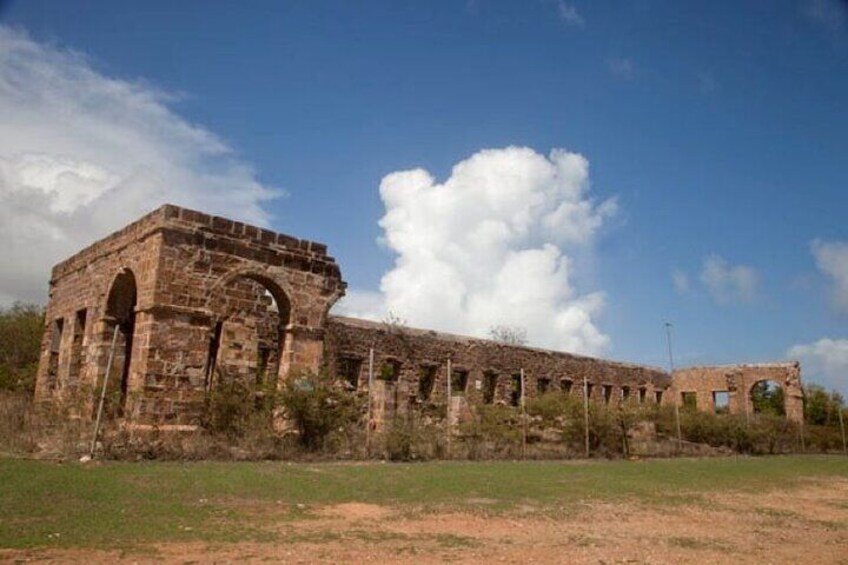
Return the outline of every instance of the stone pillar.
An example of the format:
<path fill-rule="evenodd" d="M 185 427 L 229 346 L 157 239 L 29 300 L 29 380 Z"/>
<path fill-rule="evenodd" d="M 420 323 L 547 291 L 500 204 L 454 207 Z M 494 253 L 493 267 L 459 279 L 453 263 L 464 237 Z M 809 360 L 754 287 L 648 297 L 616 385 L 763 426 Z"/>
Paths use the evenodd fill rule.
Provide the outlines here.
<path fill-rule="evenodd" d="M 303 371 L 310 371 L 315 372 L 319 371 L 323 360 L 324 340 L 324 330 L 303 325 L 291 324 L 286 329 L 281 357 L 278 382 L 282 383 L 292 372 Z"/>

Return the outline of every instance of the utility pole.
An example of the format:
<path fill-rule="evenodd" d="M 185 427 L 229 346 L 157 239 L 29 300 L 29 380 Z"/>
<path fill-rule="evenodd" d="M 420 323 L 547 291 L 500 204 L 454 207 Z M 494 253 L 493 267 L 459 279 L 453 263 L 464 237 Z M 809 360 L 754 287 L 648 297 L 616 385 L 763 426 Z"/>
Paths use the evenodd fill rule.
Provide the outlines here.
<path fill-rule="evenodd" d="M 665 322 L 669 360 L 670 375 L 672 376 L 672 387 L 674 394 L 674 405 L 676 429 L 678 441 L 678 451 L 682 451 L 682 438 L 679 409 L 680 395 L 673 380 L 674 366 L 671 331 L 672 325 L 670 322 Z"/>
<path fill-rule="evenodd" d="M 447 374 L 446 377 L 446 449 L 447 459 L 451 459 L 451 436 L 452 432 L 451 425 L 452 382 L 452 361 L 450 357 L 448 357 L 446 367 Z"/>
<path fill-rule="evenodd" d="M 368 392 L 367 407 L 366 430 L 366 447 L 367 457 L 370 457 L 371 453 L 372 417 L 372 392 L 374 377 L 374 348 L 369 348 L 368 379 Z"/>
<path fill-rule="evenodd" d="M 584 403 L 583 401 L 584 415 L 584 429 L 585 451 L 586 458 L 588 458 L 590 454 L 589 427 L 589 409 L 588 386 L 588 381 L 586 376 L 584 374 L 583 381 L 583 395 Z"/>
<path fill-rule="evenodd" d="M 525 375 L 523 367 L 520 371 L 520 392 L 521 396 L 520 400 L 522 425 L 522 459 L 526 459 L 527 431 L 527 419 L 525 393 Z"/>

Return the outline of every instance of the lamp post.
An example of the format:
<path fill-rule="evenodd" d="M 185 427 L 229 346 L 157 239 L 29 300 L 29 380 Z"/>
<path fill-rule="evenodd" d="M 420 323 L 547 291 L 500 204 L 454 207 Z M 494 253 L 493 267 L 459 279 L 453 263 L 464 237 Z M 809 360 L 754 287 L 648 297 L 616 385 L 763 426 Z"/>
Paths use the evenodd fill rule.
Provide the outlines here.
<path fill-rule="evenodd" d="M 676 429 L 678 441 L 678 451 L 682 451 L 682 438 L 679 409 L 679 395 L 673 380 L 674 364 L 672 349 L 672 343 L 671 332 L 672 324 L 666 320 L 665 324 L 669 361 L 669 368 L 672 379 L 672 389 L 674 393 L 674 405 Z"/>

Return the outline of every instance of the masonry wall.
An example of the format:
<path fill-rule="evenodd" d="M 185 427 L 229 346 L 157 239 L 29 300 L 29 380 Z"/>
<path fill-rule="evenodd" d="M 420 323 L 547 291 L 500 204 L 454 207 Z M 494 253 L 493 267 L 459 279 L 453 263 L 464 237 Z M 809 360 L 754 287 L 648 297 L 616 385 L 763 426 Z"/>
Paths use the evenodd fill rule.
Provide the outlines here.
<path fill-rule="evenodd" d="M 378 422 L 421 402 L 445 403 L 449 364 L 453 386 L 451 415 L 462 419 L 472 404 L 518 403 L 522 370 L 526 399 L 546 391 L 567 390 L 581 396 L 584 377 L 592 399 L 615 405 L 628 396 L 643 402 L 669 404 L 680 401 L 682 392 L 695 392 L 699 409 L 711 410 L 714 391 L 728 391 L 730 412 L 742 413 L 750 410 L 750 388 L 758 381 L 771 378 L 785 389 L 787 417 L 798 422 L 804 417 L 799 364 L 741 365 L 676 370 L 672 377 L 660 369 L 434 332 L 327 315 L 331 307 L 346 289 L 338 266 L 322 244 L 167 204 L 77 254 L 53 268 L 36 390 L 37 400 L 70 404 L 73 416 L 92 417 L 96 390 L 104 380 L 110 352 L 114 352 L 107 393 L 107 415 L 141 425 L 181 427 L 198 425 L 208 392 L 226 380 L 239 379 L 274 385 L 296 369 L 316 370 L 323 365 L 348 380 L 351 390 L 367 388 L 369 351 L 374 350 L 373 412 Z"/>
<path fill-rule="evenodd" d="M 618 404 L 625 395 L 647 402 L 663 402 L 671 381 L 670 377 L 659 369 L 534 348 L 508 345 L 486 340 L 408 328 L 393 328 L 384 324 L 343 317 L 331 316 L 327 325 L 326 356 L 328 368 L 344 378 L 350 378 L 351 387 L 366 389 L 368 385 L 370 349 L 374 350 L 374 372 L 373 411 L 377 421 L 405 411 L 410 405 L 423 402 L 445 403 L 447 395 L 448 359 L 451 367 L 453 380 L 467 379 L 463 390 L 453 392 L 451 412 L 462 417 L 469 405 L 489 403 L 514 404 L 513 387 L 523 369 L 526 399 L 534 398 L 544 390 L 565 390 L 582 397 L 584 376 L 590 385 L 590 398 L 599 402 L 607 402 L 606 391 L 610 404 Z M 425 371 L 433 371 L 434 383 L 429 395 L 422 395 L 419 389 L 420 380 Z M 494 394 L 486 399 L 487 385 L 491 379 L 495 381 Z"/>
<path fill-rule="evenodd" d="M 157 256 L 161 245 L 161 237 L 151 229 L 157 223 L 154 217 L 147 216 L 102 240 L 54 267 L 51 275 L 49 298 L 45 317 L 46 323 L 36 384 L 36 400 L 67 401 L 73 414 L 84 417 L 90 413 L 93 401 L 93 390 L 103 377 L 112 335 L 106 316 L 107 298 L 113 283 L 123 269 L 131 269 L 136 276 L 138 306 L 143 309 L 152 305 Z M 130 379 L 134 384 L 139 382 L 143 368 L 144 340 L 134 340 L 132 358 L 139 360 L 130 367 Z M 138 333 L 143 334 L 148 330 L 149 318 L 143 315 L 135 320 Z"/>
<path fill-rule="evenodd" d="M 137 423 L 180 427 L 197 425 L 208 388 L 217 374 L 254 375 L 261 362 L 278 377 L 297 367 L 317 369 L 322 360 L 325 317 L 330 307 L 344 292 L 345 285 L 333 258 L 327 255 L 326 246 L 226 219 L 166 205 L 54 267 L 47 313 L 47 324 L 36 388 L 38 400 L 66 400 L 69 390 L 80 390 L 83 383 L 91 390 L 81 392 L 85 407 L 79 415 L 90 415 L 94 389 L 103 381 L 115 323 L 107 314 L 107 304 L 119 273 L 131 273 L 137 289 L 130 322 L 125 320 L 118 335 L 132 335 L 132 351 L 117 349 L 109 380 L 124 384 L 123 404 L 117 414 Z M 86 327 L 81 340 L 71 329 L 74 318 L 81 309 L 86 309 Z M 121 375 L 123 359 L 128 357 L 127 374 Z"/>
<path fill-rule="evenodd" d="M 796 362 L 790 363 L 756 364 L 743 364 L 722 366 L 696 367 L 677 370 L 673 373 L 674 394 L 681 400 L 684 393 L 695 393 L 698 410 L 715 412 L 714 393 L 726 392 L 728 396 L 728 408 L 730 413 L 750 416 L 754 413 L 751 398 L 751 389 L 756 383 L 767 380 L 773 381 L 783 389 L 786 415 L 789 420 L 799 423 L 803 421 L 803 391 L 801 383 L 800 364 Z"/>

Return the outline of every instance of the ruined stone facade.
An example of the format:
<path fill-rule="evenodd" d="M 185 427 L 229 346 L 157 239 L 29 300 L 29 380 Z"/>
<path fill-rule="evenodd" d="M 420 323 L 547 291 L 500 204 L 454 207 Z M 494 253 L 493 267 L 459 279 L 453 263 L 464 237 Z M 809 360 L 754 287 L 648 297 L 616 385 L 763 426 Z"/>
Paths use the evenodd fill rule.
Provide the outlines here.
<path fill-rule="evenodd" d="M 675 393 L 683 403 L 685 395 L 693 395 L 692 400 L 698 409 L 713 412 L 725 410 L 730 413 L 749 416 L 753 414 L 752 390 L 755 385 L 764 381 L 769 381 L 779 386 L 784 392 L 784 406 L 787 418 L 792 421 L 799 422 L 803 421 L 803 395 L 799 363 L 749 364 L 687 368 L 673 371 L 673 384 Z"/>
<path fill-rule="evenodd" d="M 116 345 L 109 374 L 107 414 L 141 424 L 196 426 L 205 396 L 218 379 L 237 376 L 273 380 L 295 368 L 319 369 L 323 354 L 323 344 L 328 310 L 346 289 L 337 266 L 322 244 L 298 239 L 230 220 L 166 205 L 62 262 L 53 269 L 46 317 L 47 323 L 36 387 L 36 399 L 79 399 L 79 416 L 90 417 L 94 406 L 93 391 L 103 383 L 114 339 Z"/>
<path fill-rule="evenodd" d="M 377 424 L 396 411 L 401 413 L 411 406 L 428 402 L 445 403 L 450 396 L 452 418 L 463 418 L 473 405 L 486 404 L 519 405 L 523 390 L 525 399 L 531 399 L 546 392 L 559 391 L 582 396 L 585 387 L 591 399 L 616 405 L 630 399 L 642 402 L 663 402 L 671 380 L 668 374 L 659 369 L 534 348 L 503 344 L 493 341 L 416 329 L 395 327 L 381 323 L 342 317 L 330 317 L 326 340 L 327 363 L 332 372 L 346 381 L 351 388 L 367 389 L 370 378 L 373 388 L 373 415 Z"/>
<path fill-rule="evenodd" d="M 346 291 L 339 269 L 324 245 L 167 204 L 54 267 L 35 397 L 42 401 L 70 401 L 79 418 L 92 418 L 96 392 L 107 374 L 107 416 L 135 425 L 177 429 L 197 426 L 206 396 L 224 379 L 243 379 L 260 386 L 274 387 L 294 370 L 326 368 L 344 380 L 351 389 L 366 390 L 371 385 L 372 415 L 378 424 L 389 414 L 403 412 L 416 403 L 450 401 L 450 415 L 459 419 L 476 404 L 497 403 L 514 404 L 553 389 L 583 395 L 584 380 L 591 399 L 614 404 L 627 399 L 668 404 L 680 400 L 682 393 L 697 392 L 699 408 L 710 409 L 714 390 L 731 393 L 730 412 L 749 406 L 739 400 L 757 380 L 773 379 L 786 389 L 787 417 L 800 420 L 800 375 L 798 365 L 756 365 L 686 369 L 670 375 L 660 369 L 408 328 L 328 315 L 330 308 Z"/>

